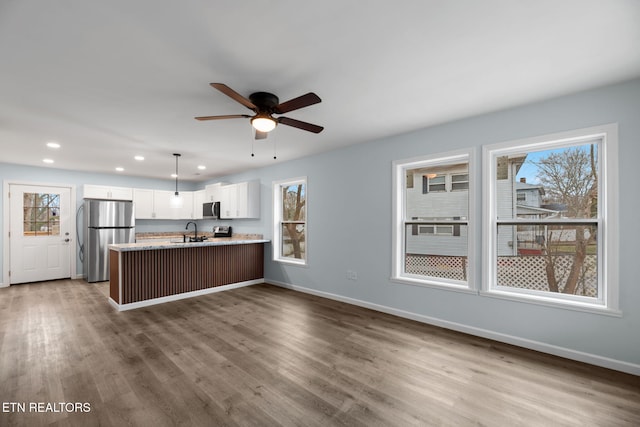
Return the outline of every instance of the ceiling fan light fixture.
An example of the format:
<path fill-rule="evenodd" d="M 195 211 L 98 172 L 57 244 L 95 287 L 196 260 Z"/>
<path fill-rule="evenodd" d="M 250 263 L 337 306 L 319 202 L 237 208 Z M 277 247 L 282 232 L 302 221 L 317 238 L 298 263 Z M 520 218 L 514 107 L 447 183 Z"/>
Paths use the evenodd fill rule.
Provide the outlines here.
<path fill-rule="evenodd" d="M 253 127 L 257 130 L 261 132 L 269 132 L 276 128 L 277 123 L 274 119 L 267 115 L 258 115 L 250 120 Z"/>

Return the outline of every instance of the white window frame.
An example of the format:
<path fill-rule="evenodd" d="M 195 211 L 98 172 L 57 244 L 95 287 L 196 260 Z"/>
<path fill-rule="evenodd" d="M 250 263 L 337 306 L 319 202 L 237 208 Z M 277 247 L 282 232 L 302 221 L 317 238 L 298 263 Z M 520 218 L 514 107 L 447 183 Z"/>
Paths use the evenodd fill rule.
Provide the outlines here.
<path fill-rule="evenodd" d="M 468 173 L 466 174 L 456 173 L 452 173 L 451 176 L 451 187 L 450 191 L 461 191 L 468 190 L 469 188 L 469 180 L 470 178 Z M 454 181 L 454 177 L 459 176 L 463 176 L 466 175 L 468 179 L 461 181 Z M 466 184 L 466 188 L 454 188 L 455 184 Z"/>
<path fill-rule="evenodd" d="M 484 251 L 482 295 L 575 310 L 620 316 L 618 294 L 619 290 L 618 275 L 618 243 L 619 239 L 618 222 L 618 135 L 617 124 L 599 126 L 483 146 L 483 229 Z M 496 204 L 496 157 L 511 154 L 574 146 L 582 142 L 586 143 L 595 139 L 600 140 L 598 147 L 598 209 L 599 215 L 597 219 L 598 239 L 598 278 L 599 294 L 597 299 L 562 294 L 544 293 L 519 289 L 507 289 L 497 286 L 497 228 L 498 224 Z"/>
<path fill-rule="evenodd" d="M 309 206 L 308 187 L 307 176 L 277 181 L 272 182 L 273 204 L 273 235 L 272 244 L 273 252 L 273 260 L 279 262 L 293 265 L 304 266 L 308 266 L 309 252 L 309 237 L 308 218 Z M 303 184 L 305 188 L 305 259 L 299 259 L 282 256 L 282 221 L 283 217 L 282 206 L 282 187 Z"/>
<path fill-rule="evenodd" d="M 423 286 L 456 291 L 460 292 L 477 293 L 475 274 L 476 253 L 475 248 L 475 206 L 476 180 L 472 178 L 475 176 L 475 150 L 469 149 L 392 161 L 392 270 L 391 281 L 405 284 Z M 467 278 L 466 282 L 430 276 L 419 277 L 405 273 L 405 254 L 404 249 L 406 245 L 405 233 L 406 203 L 406 171 L 419 168 L 441 166 L 458 163 L 467 161 L 469 177 L 468 201 L 469 211 L 466 220 L 452 220 L 448 222 L 467 225 L 468 229 L 467 254 L 468 263 Z"/>

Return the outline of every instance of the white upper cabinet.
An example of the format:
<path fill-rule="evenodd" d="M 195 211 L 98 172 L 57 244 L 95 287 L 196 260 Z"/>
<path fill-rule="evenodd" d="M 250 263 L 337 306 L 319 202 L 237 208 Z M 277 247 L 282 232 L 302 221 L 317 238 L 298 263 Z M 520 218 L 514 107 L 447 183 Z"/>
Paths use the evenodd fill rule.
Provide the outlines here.
<path fill-rule="evenodd" d="M 142 189 L 134 189 L 134 202 L 136 206 L 136 219 L 195 219 L 194 195 L 192 191 L 179 192 L 183 202 L 182 207 L 176 208 L 171 205 L 171 200 L 174 195 L 174 191 Z M 202 210 L 200 204 L 200 211 Z"/>
<path fill-rule="evenodd" d="M 193 192 L 193 214 L 192 219 L 203 219 L 203 204 L 207 201 L 206 196 L 206 190 L 199 190 Z"/>
<path fill-rule="evenodd" d="M 139 189 L 137 188 L 133 190 L 133 201 L 135 205 L 135 215 L 136 219 L 154 219 L 154 190 L 148 189 Z"/>
<path fill-rule="evenodd" d="M 183 205 L 179 208 L 172 207 L 171 200 L 174 195 L 174 191 L 145 189 L 130 189 L 132 196 L 127 200 L 133 200 L 135 204 L 136 219 L 173 219 L 178 220 L 203 219 L 203 203 L 219 201 L 221 206 L 221 219 L 248 218 L 246 219 L 260 218 L 260 184 L 257 180 L 233 184 L 223 184 L 219 183 L 206 186 L 204 190 L 194 191 L 183 191 L 179 193 L 183 200 Z M 94 198 L 106 198 L 104 192 Z"/>
<path fill-rule="evenodd" d="M 205 190 L 205 202 L 214 202 L 221 201 L 223 183 L 216 183 L 212 184 L 206 186 L 204 192 Z"/>
<path fill-rule="evenodd" d="M 222 219 L 245 218 L 260 218 L 260 183 L 257 179 L 253 181 L 244 182 L 233 184 L 225 185 L 221 187 L 221 213 Z"/>
<path fill-rule="evenodd" d="M 83 185 L 83 198 L 92 199 L 119 200 L 124 200 L 129 201 L 133 200 L 133 188 L 118 187 L 95 185 Z"/>

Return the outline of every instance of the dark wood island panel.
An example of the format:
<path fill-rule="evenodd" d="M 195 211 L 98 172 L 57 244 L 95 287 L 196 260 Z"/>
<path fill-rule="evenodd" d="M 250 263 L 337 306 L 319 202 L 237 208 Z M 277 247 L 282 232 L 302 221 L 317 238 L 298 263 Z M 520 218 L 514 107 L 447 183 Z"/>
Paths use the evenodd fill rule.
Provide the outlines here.
<path fill-rule="evenodd" d="M 174 247 L 162 249 L 122 251 L 111 250 L 111 266 L 110 298 L 117 304 L 119 309 L 124 309 L 126 305 L 132 304 L 131 309 L 141 305 L 134 303 L 151 302 L 160 298 L 159 302 L 183 297 L 190 293 L 199 294 L 220 286 L 250 284 L 261 281 L 264 276 L 264 242 L 247 244 L 235 244 L 189 247 Z"/>

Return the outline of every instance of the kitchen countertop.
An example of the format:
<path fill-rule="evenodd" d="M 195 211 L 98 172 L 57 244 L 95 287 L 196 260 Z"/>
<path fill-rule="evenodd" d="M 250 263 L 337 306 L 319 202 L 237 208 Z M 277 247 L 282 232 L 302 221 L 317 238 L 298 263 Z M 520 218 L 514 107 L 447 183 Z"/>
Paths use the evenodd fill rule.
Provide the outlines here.
<path fill-rule="evenodd" d="M 148 241 L 137 243 L 113 244 L 109 245 L 109 249 L 119 252 L 138 251 L 149 250 L 170 249 L 215 246 L 263 243 L 267 243 L 271 240 L 261 239 L 239 238 L 232 237 L 230 238 L 213 238 L 200 242 L 165 241 L 151 242 Z"/>

